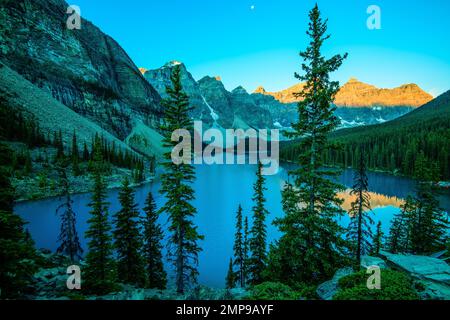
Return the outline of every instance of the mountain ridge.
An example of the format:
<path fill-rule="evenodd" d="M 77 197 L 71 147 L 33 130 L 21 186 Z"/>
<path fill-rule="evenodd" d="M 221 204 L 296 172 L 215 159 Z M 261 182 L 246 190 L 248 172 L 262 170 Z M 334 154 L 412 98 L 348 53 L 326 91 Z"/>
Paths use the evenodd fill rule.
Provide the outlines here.
<path fill-rule="evenodd" d="M 341 107 L 410 107 L 417 108 L 432 100 L 433 97 L 420 88 L 417 84 L 412 83 L 408 84 L 404 84 L 398 87 L 390 89 L 382 88 L 377 88 L 376 86 L 362 82 L 355 78 L 352 78 L 342 86 L 336 96 L 335 101 L 336 106 Z M 299 83 L 284 90 L 276 92 L 270 92 L 260 85 L 253 93 L 273 96 L 277 100 L 283 103 L 295 103 L 301 101 L 295 94 L 303 90 L 305 83 Z"/>
<path fill-rule="evenodd" d="M 191 104 L 194 108 L 191 113 L 192 118 L 196 120 L 201 120 L 205 125 L 211 127 L 217 125 L 224 128 L 232 128 L 239 122 L 243 127 L 264 128 L 269 128 L 273 127 L 273 120 L 269 111 L 257 105 L 250 95 L 241 85 L 230 92 L 225 87 L 219 76 L 205 76 L 197 81 L 187 69 L 184 63 L 177 61 L 170 61 L 159 68 L 150 70 L 151 69 L 142 68 L 144 76 L 163 98 L 167 96 L 166 92 L 166 86 L 170 85 L 170 77 L 173 66 L 179 66 L 181 69 L 181 80 L 183 88 L 189 97 Z"/>
<path fill-rule="evenodd" d="M 206 76 L 197 81 L 188 70 L 184 63 L 177 61 L 170 61 L 159 68 L 151 70 L 144 68 L 140 68 L 144 76 L 156 89 L 162 97 L 166 96 L 165 89 L 170 83 L 170 71 L 173 66 L 180 65 L 182 72 L 182 83 L 190 98 L 191 104 L 195 107 L 191 117 L 202 121 L 208 126 L 212 126 L 216 120 L 223 127 L 230 127 L 237 123 L 245 123 L 245 127 L 273 128 L 290 127 L 297 115 L 297 103 L 288 101 L 295 101 L 294 93 L 303 90 L 304 84 L 296 84 L 288 91 L 276 93 L 268 93 L 263 87 L 259 87 L 255 92 L 249 93 L 241 84 L 229 92 L 224 86 L 219 76 Z M 404 96 L 409 92 L 420 92 L 424 102 L 432 98 L 425 93 L 416 84 L 407 84 L 391 90 L 379 89 L 372 85 L 363 83 L 353 78 L 343 86 L 344 90 L 336 97 L 342 101 L 337 107 L 336 115 L 341 121 L 341 128 L 382 123 L 399 117 L 413 110 L 418 103 L 417 101 L 412 103 Z M 394 92 L 398 101 L 386 103 L 386 99 L 381 99 L 381 103 L 348 103 L 344 101 L 352 101 L 351 92 L 356 92 L 356 99 L 373 101 L 380 92 L 385 95 Z"/>

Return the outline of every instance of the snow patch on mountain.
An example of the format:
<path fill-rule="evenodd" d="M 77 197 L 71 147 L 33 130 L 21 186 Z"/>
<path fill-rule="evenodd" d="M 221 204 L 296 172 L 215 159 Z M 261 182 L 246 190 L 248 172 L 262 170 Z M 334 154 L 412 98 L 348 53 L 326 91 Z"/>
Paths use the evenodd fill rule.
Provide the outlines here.
<path fill-rule="evenodd" d="M 209 104 L 206 100 L 204 96 L 203 95 L 201 96 L 205 104 L 209 109 L 210 110 L 210 114 L 212 118 L 216 123 L 220 118 L 218 114 L 216 112 Z"/>

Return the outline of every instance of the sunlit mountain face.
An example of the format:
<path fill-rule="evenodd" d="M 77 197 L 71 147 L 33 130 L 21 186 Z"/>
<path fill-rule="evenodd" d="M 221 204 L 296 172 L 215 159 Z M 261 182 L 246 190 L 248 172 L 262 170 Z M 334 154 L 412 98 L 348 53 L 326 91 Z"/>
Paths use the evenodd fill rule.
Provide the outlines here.
<path fill-rule="evenodd" d="M 371 208 L 374 209 L 387 207 L 391 206 L 395 207 L 399 207 L 404 204 L 404 200 L 396 197 L 391 197 L 373 192 L 369 192 Z M 344 210 L 349 211 L 351 208 L 351 204 L 357 199 L 357 195 L 352 195 L 350 188 L 344 192 L 339 193 L 339 197 L 344 200 L 342 207 Z"/>

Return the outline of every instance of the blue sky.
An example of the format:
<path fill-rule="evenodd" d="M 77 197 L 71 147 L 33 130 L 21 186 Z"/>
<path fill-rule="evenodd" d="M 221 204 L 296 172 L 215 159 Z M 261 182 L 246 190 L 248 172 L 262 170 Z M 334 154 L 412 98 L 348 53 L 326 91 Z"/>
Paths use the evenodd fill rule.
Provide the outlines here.
<path fill-rule="evenodd" d="M 206 75 L 221 76 L 226 87 L 231 90 L 241 84 L 250 92 L 260 85 L 271 91 L 281 90 L 297 82 L 293 75 L 301 67 L 298 52 L 307 46 L 306 30 L 308 10 L 312 8 L 316 1 L 308 0 L 134 0 L 122 1 L 100 0 L 73 0 L 72 4 L 80 6 L 83 17 L 91 21 L 120 43 L 139 67 L 158 68 L 171 59 L 183 61 L 197 80 Z M 344 83 L 351 77 L 382 87 L 390 88 L 406 83 L 416 83 L 434 96 L 450 89 L 450 0 L 340 0 L 317 0 L 323 16 L 329 18 L 329 31 L 332 37 L 325 46 L 324 52 L 328 55 L 349 52 L 349 57 L 343 66 L 333 77 Z M 369 30 L 366 25 L 368 5 L 376 4 L 381 8 L 382 30 Z"/>

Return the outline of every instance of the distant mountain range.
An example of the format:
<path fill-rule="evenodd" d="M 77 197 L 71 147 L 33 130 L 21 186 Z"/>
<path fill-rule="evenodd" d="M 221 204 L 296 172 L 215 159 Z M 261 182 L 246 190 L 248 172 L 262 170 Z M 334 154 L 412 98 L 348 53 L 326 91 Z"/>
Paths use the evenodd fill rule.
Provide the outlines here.
<path fill-rule="evenodd" d="M 276 127 L 289 127 L 297 116 L 297 103 L 299 99 L 294 95 L 303 89 L 303 83 L 279 92 L 267 92 L 263 87 L 259 87 L 253 94 L 249 94 L 241 85 L 230 92 L 226 90 L 219 77 L 204 77 L 197 82 L 189 72 L 184 64 L 180 62 L 170 62 L 160 68 L 152 70 L 140 68 L 144 76 L 163 98 L 165 94 L 165 88 L 169 84 L 171 69 L 176 65 L 181 65 L 183 85 L 190 98 L 195 109 L 192 115 L 194 119 L 199 119 L 211 125 L 215 122 L 224 128 L 249 127 L 265 128 Z M 414 84 L 409 84 L 393 89 L 379 89 L 374 86 L 352 79 L 344 85 L 336 96 L 337 116 L 341 118 L 342 127 L 350 127 L 381 123 L 397 118 L 432 100 L 432 96 L 427 93 Z"/>
<path fill-rule="evenodd" d="M 341 87 L 341 88 L 336 96 L 335 101 L 336 106 L 341 107 L 412 107 L 414 108 L 422 106 L 433 99 L 431 95 L 427 93 L 415 84 L 406 84 L 394 89 L 381 89 L 369 84 L 361 82 L 354 77 Z M 256 89 L 255 93 L 273 96 L 276 100 L 287 104 L 302 101 L 295 94 L 301 92 L 305 85 L 301 83 L 279 92 L 267 92 L 262 86 Z"/>
<path fill-rule="evenodd" d="M 166 86 L 170 85 L 170 76 L 173 68 L 178 65 L 181 69 L 181 77 L 183 87 L 190 99 L 191 105 L 195 107 L 192 116 L 195 119 L 201 120 L 206 124 L 210 126 L 216 125 L 224 128 L 240 128 L 244 129 L 252 127 L 257 128 L 269 128 L 273 127 L 273 120 L 269 111 L 263 108 L 241 86 L 231 92 L 227 91 L 224 86 L 219 77 L 213 77 L 207 76 L 197 81 L 192 76 L 183 63 L 175 61 L 166 64 L 161 68 L 153 70 L 149 70 L 141 68 L 144 76 L 163 98 L 166 97 Z"/>

